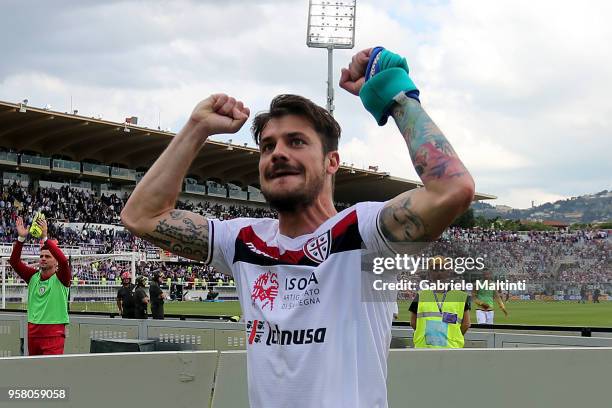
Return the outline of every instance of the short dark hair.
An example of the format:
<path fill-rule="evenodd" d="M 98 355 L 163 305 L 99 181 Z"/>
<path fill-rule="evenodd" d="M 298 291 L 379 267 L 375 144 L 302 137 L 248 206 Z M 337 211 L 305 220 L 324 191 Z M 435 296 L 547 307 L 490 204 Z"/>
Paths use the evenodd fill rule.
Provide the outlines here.
<path fill-rule="evenodd" d="M 251 129 L 255 143 L 259 145 L 261 133 L 271 118 L 277 118 L 292 114 L 300 116 L 309 121 L 321 138 L 324 155 L 329 152 L 338 150 L 338 144 L 341 133 L 341 128 L 338 123 L 328 111 L 314 103 L 310 100 L 301 96 L 288 94 L 282 94 L 274 97 L 270 104 L 269 111 L 258 113 L 255 117 Z"/>

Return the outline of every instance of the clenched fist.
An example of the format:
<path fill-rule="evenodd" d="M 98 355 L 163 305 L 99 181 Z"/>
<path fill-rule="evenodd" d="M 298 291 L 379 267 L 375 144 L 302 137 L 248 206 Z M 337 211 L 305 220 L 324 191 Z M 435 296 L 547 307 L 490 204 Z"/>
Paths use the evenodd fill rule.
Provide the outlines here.
<path fill-rule="evenodd" d="M 242 102 L 225 94 L 214 94 L 197 104 L 191 115 L 190 120 L 198 129 L 198 133 L 202 134 L 206 137 L 216 134 L 221 134 L 236 133 L 244 124 L 249 117 L 250 111 Z"/>
<path fill-rule="evenodd" d="M 352 57 L 352 60 L 347 69 L 343 68 L 341 71 L 341 75 L 339 85 L 342 88 L 355 95 L 359 95 L 359 91 L 365 82 L 365 73 L 373 48 L 368 48 L 359 52 Z"/>

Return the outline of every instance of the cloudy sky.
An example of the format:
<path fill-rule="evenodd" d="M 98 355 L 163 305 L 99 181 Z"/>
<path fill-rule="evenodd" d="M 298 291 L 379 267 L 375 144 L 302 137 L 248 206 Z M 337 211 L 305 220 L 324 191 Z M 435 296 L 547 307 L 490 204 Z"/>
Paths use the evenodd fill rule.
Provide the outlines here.
<path fill-rule="evenodd" d="M 341 65 L 346 65 L 355 51 L 379 44 L 407 56 L 413 79 L 421 91 L 423 106 L 443 130 L 475 178 L 478 191 L 499 196 L 495 203 L 520 207 L 612 188 L 612 102 L 612 2 L 591 0 L 576 2 L 553 0 L 462 0 L 458 1 L 358 0 L 355 49 L 335 51 L 336 83 Z M 179 130 L 195 104 L 213 92 L 226 92 L 242 100 L 255 112 L 266 109 L 272 95 L 297 92 L 325 106 L 327 61 L 326 51 L 305 46 L 308 0 L 260 1 L 252 0 L 96 1 L 3 0 L 0 22 L 2 41 L 0 64 L 0 100 L 16 102 L 28 97 L 31 105 L 62 111 L 77 109 L 82 114 L 121 122 L 127 116 L 139 116 L 139 125 Z M 358 167 L 376 165 L 396 176 L 417 179 L 404 143 L 393 123 L 378 127 L 357 98 L 336 87 L 335 115 L 342 126 L 341 159 Z M 221 135 L 215 139 L 252 143 L 246 126 L 237 136 Z"/>

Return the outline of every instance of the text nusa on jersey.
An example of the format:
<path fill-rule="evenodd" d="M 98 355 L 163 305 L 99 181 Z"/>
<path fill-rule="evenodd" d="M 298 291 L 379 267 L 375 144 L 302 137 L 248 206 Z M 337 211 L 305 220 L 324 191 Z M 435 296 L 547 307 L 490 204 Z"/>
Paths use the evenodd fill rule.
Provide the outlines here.
<path fill-rule="evenodd" d="M 276 345 L 300 345 L 318 343 L 324 343 L 327 327 L 317 328 L 300 329 L 288 330 L 283 330 L 276 324 L 270 325 L 267 321 L 253 320 L 249 320 L 246 327 L 247 335 L 249 344 L 260 344 L 265 337 L 263 344 L 267 346 Z"/>

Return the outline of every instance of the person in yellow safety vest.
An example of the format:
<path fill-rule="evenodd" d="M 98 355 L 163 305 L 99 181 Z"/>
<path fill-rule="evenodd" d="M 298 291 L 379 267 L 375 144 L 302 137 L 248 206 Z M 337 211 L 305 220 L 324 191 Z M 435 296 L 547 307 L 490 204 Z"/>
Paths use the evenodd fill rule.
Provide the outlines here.
<path fill-rule="evenodd" d="M 101 285 L 106 285 L 107 283 L 107 278 L 104 276 L 102 276 L 101 279 Z"/>
<path fill-rule="evenodd" d="M 194 278 L 194 282 L 193 280 L 194 285 L 194 289 L 196 289 L 199 284 L 199 280 L 198 278 Z"/>
<path fill-rule="evenodd" d="M 72 286 L 76 287 L 78 284 L 78 278 L 75 274 L 75 276 L 73 276 L 72 282 Z"/>
<path fill-rule="evenodd" d="M 465 291 L 451 290 L 447 291 L 443 290 L 420 290 L 409 308 L 411 315 L 411 325 L 414 330 L 414 348 L 464 348 L 464 335 L 470 327 L 470 298 Z M 452 259 L 439 256 L 431 259 L 428 266 L 429 278 L 429 285 L 448 282 L 449 271 L 443 267 L 446 265 L 452 265 Z"/>
<path fill-rule="evenodd" d="M 231 287 L 235 286 L 235 281 L 232 279 L 230 279 L 229 284 L 229 286 L 233 286 Z"/>
<path fill-rule="evenodd" d="M 217 284 L 218 288 L 220 286 L 223 286 L 223 281 L 222 279 L 218 279 Z"/>

